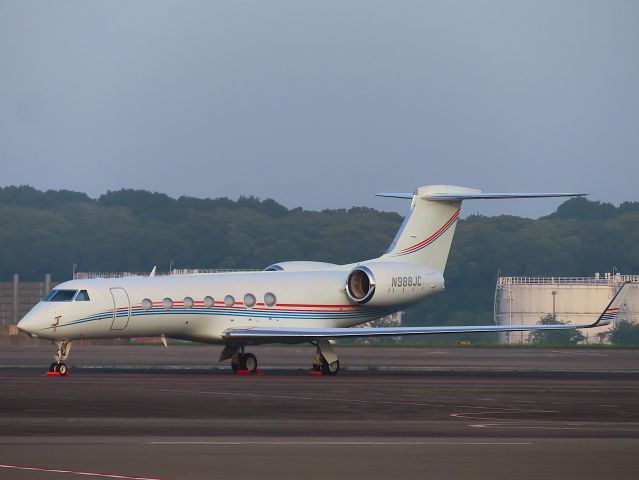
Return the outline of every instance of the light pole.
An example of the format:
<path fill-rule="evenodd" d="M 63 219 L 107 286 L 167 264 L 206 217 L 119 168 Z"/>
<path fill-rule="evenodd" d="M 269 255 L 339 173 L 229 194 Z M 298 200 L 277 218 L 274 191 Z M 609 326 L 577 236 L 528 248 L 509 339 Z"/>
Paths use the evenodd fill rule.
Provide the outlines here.
<path fill-rule="evenodd" d="M 552 293 L 553 303 L 553 313 L 552 311 L 553 320 L 556 320 L 556 296 L 559 292 L 555 290 L 554 290 L 550 293 Z"/>
<path fill-rule="evenodd" d="M 509 326 L 512 327 L 512 304 L 514 299 L 512 293 L 512 289 L 509 285 L 508 289 L 508 293 L 507 298 L 509 305 Z M 508 344 L 510 344 L 511 336 L 511 332 L 506 333 Z"/>
<path fill-rule="evenodd" d="M 175 261 L 171 259 L 169 265 L 169 274 L 171 275 L 172 273 L 174 262 Z"/>

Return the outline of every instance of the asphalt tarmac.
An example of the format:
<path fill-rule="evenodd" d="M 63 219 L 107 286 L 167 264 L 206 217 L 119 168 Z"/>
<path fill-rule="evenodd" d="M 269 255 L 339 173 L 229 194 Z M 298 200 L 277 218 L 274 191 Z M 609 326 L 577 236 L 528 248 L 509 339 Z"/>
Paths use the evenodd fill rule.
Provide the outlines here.
<path fill-rule="evenodd" d="M 261 375 L 233 375 L 227 367 L 217 367 L 216 360 L 220 349 L 215 347 L 72 347 L 69 378 L 45 377 L 46 366 L 51 362 L 52 347 L 17 347 L 0 350 L 0 479 L 142 478 L 147 479 L 270 478 L 352 478 L 515 479 L 540 478 L 582 479 L 637 478 L 639 471 L 639 350 L 433 349 L 335 348 L 345 369 L 336 377 L 319 377 L 306 374 L 314 350 L 310 347 L 253 348 L 260 362 Z"/>

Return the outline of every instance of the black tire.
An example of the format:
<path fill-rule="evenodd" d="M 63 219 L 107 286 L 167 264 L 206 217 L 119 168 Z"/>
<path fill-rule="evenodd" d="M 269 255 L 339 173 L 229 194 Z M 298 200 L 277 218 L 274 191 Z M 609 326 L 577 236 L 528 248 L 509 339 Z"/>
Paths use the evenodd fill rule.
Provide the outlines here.
<path fill-rule="evenodd" d="M 339 371 L 340 367 L 339 364 L 339 360 L 330 364 L 322 357 L 321 371 L 323 375 L 336 375 Z"/>
<path fill-rule="evenodd" d="M 61 377 L 62 376 L 66 376 L 68 371 L 66 364 L 62 362 L 60 362 L 60 363 L 56 365 L 55 371 L 59 373 Z"/>
<path fill-rule="evenodd" d="M 242 355 L 240 361 L 240 369 L 249 371 L 251 373 L 256 373 L 258 366 L 258 364 L 256 356 L 250 353 L 245 353 L 247 354 Z"/>
<path fill-rule="evenodd" d="M 49 368 L 49 372 L 55 372 L 56 370 L 57 362 L 53 362 L 50 366 Z"/>

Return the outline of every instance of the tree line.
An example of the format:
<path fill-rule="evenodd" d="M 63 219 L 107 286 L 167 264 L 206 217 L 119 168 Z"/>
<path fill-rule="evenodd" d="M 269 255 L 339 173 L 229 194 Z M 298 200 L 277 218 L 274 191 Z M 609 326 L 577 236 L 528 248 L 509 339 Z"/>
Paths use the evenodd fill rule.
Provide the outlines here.
<path fill-rule="evenodd" d="M 401 215 L 365 207 L 316 211 L 285 207 L 271 199 L 262 200 L 254 197 L 203 199 L 184 196 L 176 199 L 164 194 L 130 189 L 111 191 L 94 200 L 83 193 L 61 190 L 40 191 L 28 186 L 0 188 L 0 278 L 8 279 L 15 271 L 25 280 L 38 280 L 49 271 L 57 281 L 70 279 L 74 263 L 82 271 L 150 271 L 155 264 L 161 270 L 168 270 L 170 260 L 176 268 L 261 268 L 279 261 L 299 259 L 346 263 L 378 256 L 386 250 L 402 221 Z M 406 311 L 406 324 L 491 324 L 496 275 L 586 276 L 615 269 L 624 273 L 639 273 L 639 202 L 626 202 L 619 206 L 576 198 L 565 201 L 549 216 L 533 219 L 504 215 L 489 217 L 474 215 L 459 221 L 447 267 L 445 292 Z M 477 339 L 494 340 L 489 335 Z"/>

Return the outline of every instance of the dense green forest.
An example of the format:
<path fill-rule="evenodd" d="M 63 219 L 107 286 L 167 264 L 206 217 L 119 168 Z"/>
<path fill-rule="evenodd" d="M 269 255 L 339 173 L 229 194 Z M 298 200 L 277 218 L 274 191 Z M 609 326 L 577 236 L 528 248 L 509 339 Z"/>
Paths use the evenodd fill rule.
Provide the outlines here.
<path fill-rule="evenodd" d="M 175 199 L 163 194 L 136 190 L 113 191 L 93 200 L 83 193 L 67 191 L 41 191 L 23 186 L 0 188 L 0 278 L 6 280 L 16 271 L 25 280 L 38 280 L 48 271 L 59 281 L 70 278 L 74 263 L 82 271 L 150 271 L 153 266 L 166 271 L 172 259 L 176 268 L 262 268 L 277 261 L 302 259 L 345 263 L 377 256 L 385 251 L 402 220 L 400 215 L 362 207 L 316 212 L 298 208 L 288 209 L 275 201 L 244 197 L 236 201 L 225 198 L 209 199 L 182 197 Z M 413 324 L 491 323 L 495 281 L 499 271 L 505 275 L 534 275 L 577 276 L 609 271 L 614 267 L 624 273 L 639 273 L 639 201 L 618 206 L 577 198 L 566 201 L 551 215 L 536 220 L 511 216 L 486 217 L 474 215 L 459 222 L 446 272 L 447 290 L 436 298 L 413 307 L 407 312 L 406 321 Z"/>

